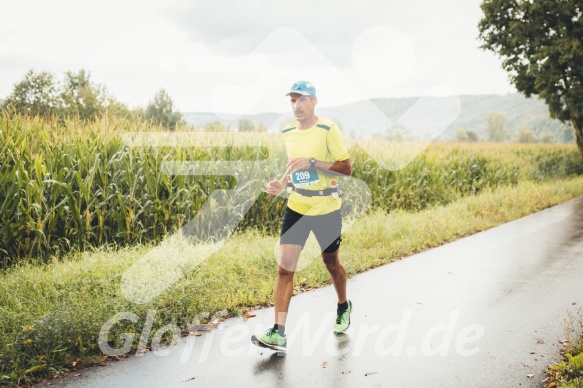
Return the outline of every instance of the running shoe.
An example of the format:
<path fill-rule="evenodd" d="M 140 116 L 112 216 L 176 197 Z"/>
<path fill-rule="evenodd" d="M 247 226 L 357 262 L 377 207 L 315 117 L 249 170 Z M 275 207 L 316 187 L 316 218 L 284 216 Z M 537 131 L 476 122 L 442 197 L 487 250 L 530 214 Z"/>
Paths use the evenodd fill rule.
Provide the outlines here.
<path fill-rule="evenodd" d="M 345 332 L 348 328 L 350 324 L 350 316 L 352 308 L 352 304 L 350 300 L 348 300 L 348 308 L 341 314 L 337 315 L 336 321 L 333 329 L 335 334 L 341 334 Z"/>
<path fill-rule="evenodd" d="M 251 338 L 252 343 L 258 346 L 268 348 L 273 350 L 285 352 L 287 344 L 287 337 L 281 337 L 277 330 L 272 327 L 265 331 L 265 333 L 253 335 Z"/>

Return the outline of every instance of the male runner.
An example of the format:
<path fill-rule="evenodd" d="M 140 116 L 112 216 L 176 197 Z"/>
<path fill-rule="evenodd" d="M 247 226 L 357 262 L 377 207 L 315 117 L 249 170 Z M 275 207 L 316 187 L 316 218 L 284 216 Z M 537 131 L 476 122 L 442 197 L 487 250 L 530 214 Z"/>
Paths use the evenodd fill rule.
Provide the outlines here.
<path fill-rule="evenodd" d="M 337 316 L 333 329 L 336 334 L 344 333 L 350 325 L 350 316 L 352 304 L 346 297 L 346 272 L 339 260 L 339 250 L 342 221 L 340 210 L 341 206 L 340 192 L 337 187 L 333 187 L 333 181 L 337 181 L 339 176 L 352 174 L 352 169 L 350 159 L 341 133 L 336 124 L 315 115 L 314 110 L 317 103 L 316 90 L 309 81 L 297 81 L 288 94 L 292 109 L 297 121 L 281 130 L 288 158 L 287 170 L 281 180 L 273 180 L 267 184 L 266 192 L 271 195 L 278 195 L 286 188 L 289 180 L 293 186 L 283 218 L 280 240 L 280 259 L 274 295 L 275 315 L 275 324 L 264 333 L 252 335 L 252 342 L 257 345 L 279 351 L 286 351 L 287 341 L 285 334 L 285 325 L 290 302 L 293 291 L 293 278 L 300 252 L 312 230 L 321 248 L 323 261 L 330 275 L 338 297 Z"/>

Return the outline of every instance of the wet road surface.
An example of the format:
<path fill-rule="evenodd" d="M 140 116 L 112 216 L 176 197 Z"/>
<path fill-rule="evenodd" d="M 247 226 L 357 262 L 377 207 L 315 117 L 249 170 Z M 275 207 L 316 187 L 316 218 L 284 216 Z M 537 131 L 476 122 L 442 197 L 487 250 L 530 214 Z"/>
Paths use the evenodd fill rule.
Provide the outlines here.
<path fill-rule="evenodd" d="M 352 322 L 347 334 L 338 336 L 332 333 L 336 296 L 332 286 L 294 296 L 287 325 L 288 349 L 286 356 L 252 345 L 249 340 L 253 333 L 273 324 L 273 312 L 271 308 L 254 311 L 256 317 L 246 320 L 235 318 L 224 321 L 219 329 L 199 336 L 182 337 L 177 346 L 139 357 L 131 356 L 106 366 L 89 368 L 79 371 L 80 375 L 50 380 L 52 385 L 74 387 L 159 387 L 340 387 L 541 387 L 544 376 L 541 372 L 558 358 L 561 340 L 565 338 L 563 325 L 568 312 L 576 312 L 583 304 L 583 197 L 518 220 L 358 275 L 348 281 L 348 294 L 353 303 Z"/>

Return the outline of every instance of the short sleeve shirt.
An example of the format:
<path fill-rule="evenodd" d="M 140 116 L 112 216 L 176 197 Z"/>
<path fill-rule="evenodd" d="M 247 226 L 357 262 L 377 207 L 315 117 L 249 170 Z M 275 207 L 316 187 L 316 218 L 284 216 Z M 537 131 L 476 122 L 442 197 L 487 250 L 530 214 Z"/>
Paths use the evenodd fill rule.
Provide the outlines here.
<path fill-rule="evenodd" d="M 336 124 L 323 118 L 318 118 L 316 125 L 308 129 L 299 130 L 297 122 L 283 129 L 282 134 L 288 158 L 302 157 L 307 158 L 313 157 L 317 160 L 328 162 L 344 161 L 350 158 L 341 132 Z M 305 197 L 295 191 L 289 196 L 288 205 L 292 210 L 305 215 L 323 215 L 341 208 L 341 198 L 335 199 L 330 195 L 324 196 Z M 338 176 L 330 175 L 322 171 L 314 169 L 309 169 L 292 173 L 292 181 L 296 187 L 306 190 L 321 190 L 331 187 L 332 180 L 338 181 Z"/>

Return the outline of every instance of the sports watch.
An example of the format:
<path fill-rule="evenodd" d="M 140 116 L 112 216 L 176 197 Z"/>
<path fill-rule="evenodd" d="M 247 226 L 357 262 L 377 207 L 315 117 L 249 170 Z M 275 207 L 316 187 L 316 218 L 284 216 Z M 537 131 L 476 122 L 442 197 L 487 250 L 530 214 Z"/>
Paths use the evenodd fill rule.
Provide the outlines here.
<path fill-rule="evenodd" d="M 312 156 L 309 160 L 310 164 L 310 167 L 313 168 L 315 167 L 316 163 L 316 159 L 313 157 Z"/>

